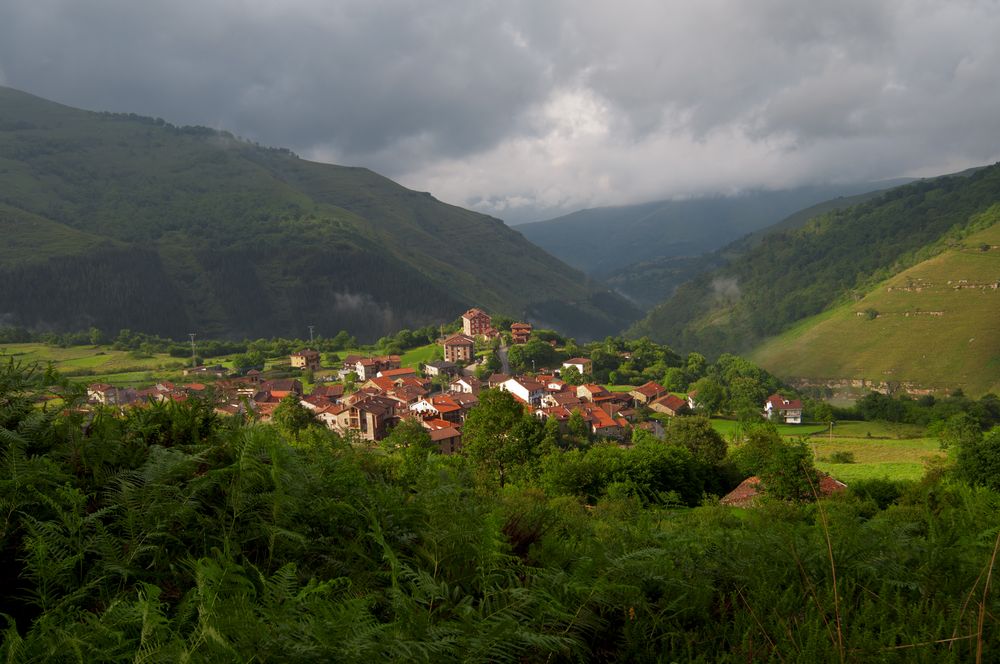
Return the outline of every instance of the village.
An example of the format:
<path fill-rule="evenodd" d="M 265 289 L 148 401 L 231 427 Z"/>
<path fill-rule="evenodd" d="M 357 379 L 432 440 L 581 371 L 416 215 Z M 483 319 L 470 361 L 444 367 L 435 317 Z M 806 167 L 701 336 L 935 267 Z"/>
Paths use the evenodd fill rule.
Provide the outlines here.
<path fill-rule="evenodd" d="M 700 410 L 696 390 L 681 397 L 652 380 L 625 391 L 613 391 L 590 380 L 592 359 L 574 356 L 553 367 L 540 367 L 530 373 L 483 373 L 484 358 L 477 359 L 477 346 L 492 342 L 506 369 L 507 338 L 513 346 L 525 344 L 532 338 L 532 324 L 514 321 L 507 336 L 493 327 L 492 317 L 480 308 L 471 308 L 461 316 L 462 329 L 439 338 L 442 360 L 431 361 L 416 367 L 403 367 L 400 355 L 361 356 L 347 354 L 334 369 L 336 380 L 317 383 L 307 394 L 298 378 L 265 379 L 261 371 L 253 368 L 236 377 L 224 365 L 197 366 L 184 371 L 199 381 L 184 384 L 162 381 L 143 389 L 117 387 L 102 383 L 89 385 L 87 392 L 90 404 L 119 408 L 141 406 L 150 402 L 183 401 L 198 395 L 209 395 L 218 414 L 249 417 L 262 422 L 270 421 L 279 405 L 290 400 L 308 411 L 314 419 L 338 434 L 364 443 L 382 441 L 404 418 L 419 421 L 442 454 L 453 454 L 462 448 L 462 425 L 484 389 L 499 389 L 510 393 L 526 410 L 542 420 L 555 419 L 565 434 L 575 413 L 584 424 L 590 437 L 629 444 L 633 428 L 642 428 L 658 438 L 664 434 L 663 418 L 681 416 Z M 788 424 L 802 423 L 802 402 L 773 394 L 763 403 L 762 416 Z M 322 369 L 322 353 L 306 347 L 288 357 L 291 369 L 312 372 Z M 563 378 L 570 373 L 581 379 L 570 382 Z"/>

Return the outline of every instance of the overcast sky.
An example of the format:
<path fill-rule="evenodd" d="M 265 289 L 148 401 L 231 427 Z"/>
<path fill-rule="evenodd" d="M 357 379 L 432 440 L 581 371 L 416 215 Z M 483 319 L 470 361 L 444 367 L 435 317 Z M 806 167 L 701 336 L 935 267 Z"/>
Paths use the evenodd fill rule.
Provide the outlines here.
<path fill-rule="evenodd" d="M 518 222 L 586 207 L 793 184 L 938 174 L 1000 159 L 1000 1 L 838 0 L 559 1 L 529 0 L 1 0 L 0 5 L 0 83 L 74 106 L 160 116 L 176 124 L 207 124 L 270 145 L 288 147 L 309 159 L 369 167 L 437 198 Z"/>

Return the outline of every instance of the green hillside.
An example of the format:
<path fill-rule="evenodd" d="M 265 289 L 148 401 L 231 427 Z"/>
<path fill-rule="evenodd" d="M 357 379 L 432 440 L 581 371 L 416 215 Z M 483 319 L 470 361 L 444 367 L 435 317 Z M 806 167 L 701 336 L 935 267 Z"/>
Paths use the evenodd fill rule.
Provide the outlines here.
<path fill-rule="evenodd" d="M 766 342 L 752 353 L 752 359 L 784 379 L 839 383 L 862 380 L 878 383 L 899 383 L 919 388 L 949 390 L 959 387 L 972 395 L 1000 391 L 1000 223 L 1000 206 L 994 206 L 978 223 L 994 222 L 989 228 L 971 234 L 942 253 L 894 276 L 860 299 L 803 321 L 792 329 Z"/>
<path fill-rule="evenodd" d="M 854 301 L 884 280 L 945 249 L 941 239 L 977 222 L 980 214 L 1000 201 L 1000 164 L 971 173 L 921 181 L 898 187 L 853 207 L 824 213 L 800 227 L 766 234 L 748 248 L 729 257 L 725 265 L 686 283 L 629 330 L 635 336 L 647 335 L 681 350 L 697 350 L 710 354 L 749 351 L 769 337 L 783 332 L 800 321 L 841 303 Z"/>
<path fill-rule="evenodd" d="M 635 263 L 647 263 L 680 257 L 692 257 L 717 249 L 746 234 L 769 226 L 802 208 L 835 198 L 887 187 L 888 183 L 865 183 L 859 184 L 805 186 L 792 189 L 769 191 L 749 191 L 730 196 L 711 196 L 679 200 L 663 200 L 643 204 L 586 209 L 545 221 L 519 225 L 515 228 L 537 245 L 575 267 L 601 279 Z M 633 296 L 626 285 L 624 292 Z"/>
<path fill-rule="evenodd" d="M 0 250 L 0 322 L 37 328 L 78 329 L 93 325 L 110 330 L 125 328 L 175 336 L 194 331 L 206 336 L 296 336 L 310 323 L 328 334 L 344 328 L 364 339 L 407 327 L 453 318 L 467 306 L 476 305 L 562 329 L 585 338 L 613 333 L 638 316 L 633 306 L 536 247 L 496 219 L 439 202 L 429 194 L 409 190 L 369 170 L 308 162 L 286 150 L 265 148 L 204 127 L 175 127 L 159 119 L 76 110 L 7 88 L 0 88 L 0 226 L 5 240 Z"/>
<path fill-rule="evenodd" d="M 605 283 L 640 306 L 649 309 L 673 295 L 681 285 L 703 273 L 715 269 L 757 245 L 764 236 L 801 227 L 811 219 L 822 214 L 851 207 L 879 196 L 892 186 L 905 183 L 912 180 L 883 181 L 884 188 L 851 196 L 839 196 L 797 211 L 775 224 L 752 232 L 715 251 L 692 256 L 667 256 L 634 263 L 609 273 L 602 279 Z"/>

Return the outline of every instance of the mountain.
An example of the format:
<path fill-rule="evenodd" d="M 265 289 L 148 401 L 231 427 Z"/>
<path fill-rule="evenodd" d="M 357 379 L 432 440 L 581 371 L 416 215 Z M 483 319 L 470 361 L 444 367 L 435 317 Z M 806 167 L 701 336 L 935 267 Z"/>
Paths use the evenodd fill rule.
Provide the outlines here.
<path fill-rule="evenodd" d="M 881 195 L 887 188 L 849 196 L 839 196 L 794 212 L 777 223 L 755 231 L 717 250 L 693 256 L 667 256 L 631 264 L 606 274 L 602 281 L 646 310 L 672 296 L 679 286 L 701 274 L 721 266 L 727 261 L 755 246 L 767 235 L 800 227 L 814 217 L 827 212 L 848 208 Z M 893 187 L 904 182 L 894 180 L 882 182 Z"/>
<path fill-rule="evenodd" d="M 308 162 L 283 149 L 266 148 L 205 127 L 176 127 L 160 119 L 76 110 L 8 88 L 0 88 L 0 259 L 0 324 L 56 329 L 127 328 L 177 337 L 192 332 L 214 337 L 300 335 L 309 323 L 328 335 L 344 328 L 366 340 L 405 327 L 452 319 L 472 304 L 588 338 L 615 333 L 640 314 L 629 303 L 536 247 L 499 220 L 439 202 L 429 194 L 409 190 L 369 170 Z"/>
<path fill-rule="evenodd" d="M 680 257 L 691 257 L 715 250 L 740 237 L 770 225 L 801 209 L 823 201 L 888 187 L 904 181 L 881 183 L 811 186 L 775 191 L 750 191 L 731 196 L 717 196 L 582 210 L 550 220 L 519 225 L 515 228 L 533 242 L 569 264 L 594 276 L 603 277 L 631 264 Z"/>
<path fill-rule="evenodd" d="M 857 302 L 848 302 L 800 322 L 789 330 L 766 341 L 749 356 L 759 364 L 788 380 L 838 387 L 849 386 L 865 379 L 866 383 L 892 383 L 940 391 L 961 388 L 969 394 L 1000 393 L 1000 222 L 1000 205 L 995 205 L 976 219 L 972 228 L 986 227 L 949 241 L 944 252 L 917 264 L 882 283 Z"/>
<path fill-rule="evenodd" d="M 722 267 L 702 274 L 684 285 L 629 330 L 630 335 L 647 335 L 681 350 L 697 349 L 708 354 L 749 351 L 769 337 L 784 332 L 801 319 L 818 314 L 832 306 L 860 299 L 880 282 L 946 249 L 946 239 L 981 220 L 980 215 L 1000 201 L 1000 164 L 970 173 L 925 180 L 894 188 L 856 206 L 824 213 L 799 227 L 765 234 L 738 251 L 733 251 Z"/>

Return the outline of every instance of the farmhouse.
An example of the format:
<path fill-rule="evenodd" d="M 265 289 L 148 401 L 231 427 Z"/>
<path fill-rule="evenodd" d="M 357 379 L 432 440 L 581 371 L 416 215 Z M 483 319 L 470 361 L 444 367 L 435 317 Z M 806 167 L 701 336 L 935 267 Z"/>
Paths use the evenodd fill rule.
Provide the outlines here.
<path fill-rule="evenodd" d="M 756 476 L 751 476 L 745 480 L 732 491 L 721 499 L 720 503 L 727 506 L 744 508 L 756 506 L 762 497 L 766 495 L 762 486 L 760 478 Z M 821 496 L 826 497 L 846 490 L 847 485 L 827 475 L 822 475 L 816 488 L 817 493 Z"/>
<path fill-rule="evenodd" d="M 649 406 L 653 411 L 671 416 L 676 416 L 688 410 L 687 401 L 671 394 L 668 394 L 650 402 Z"/>
<path fill-rule="evenodd" d="M 629 394 L 637 406 L 648 404 L 666 394 L 667 392 L 663 387 L 652 381 L 650 381 L 642 385 L 631 390 Z"/>
<path fill-rule="evenodd" d="M 304 349 L 290 356 L 291 367 L 307 370 L 320 370 L 320 353 L 312 349 Z"/>
<path fill-rule="evenodd" d="M 801 424 L 802 420 L 802 404 L 800 400 L 789 400 L 783 397 L 779 394 L 772 394 L 767 400 L 764 406 L 764 416 L 768 419 L 778 419 L 787 424 Z"/>
<path fill-rule="evenodd" d="M 562 367 L 567 368 L 571 367 L 576 368 L 581 375 L 590 374 L 592 370 L 592 363 L 591 359 L 578 357 L 576 358 L 572 358 L 563 362 Z"/>

